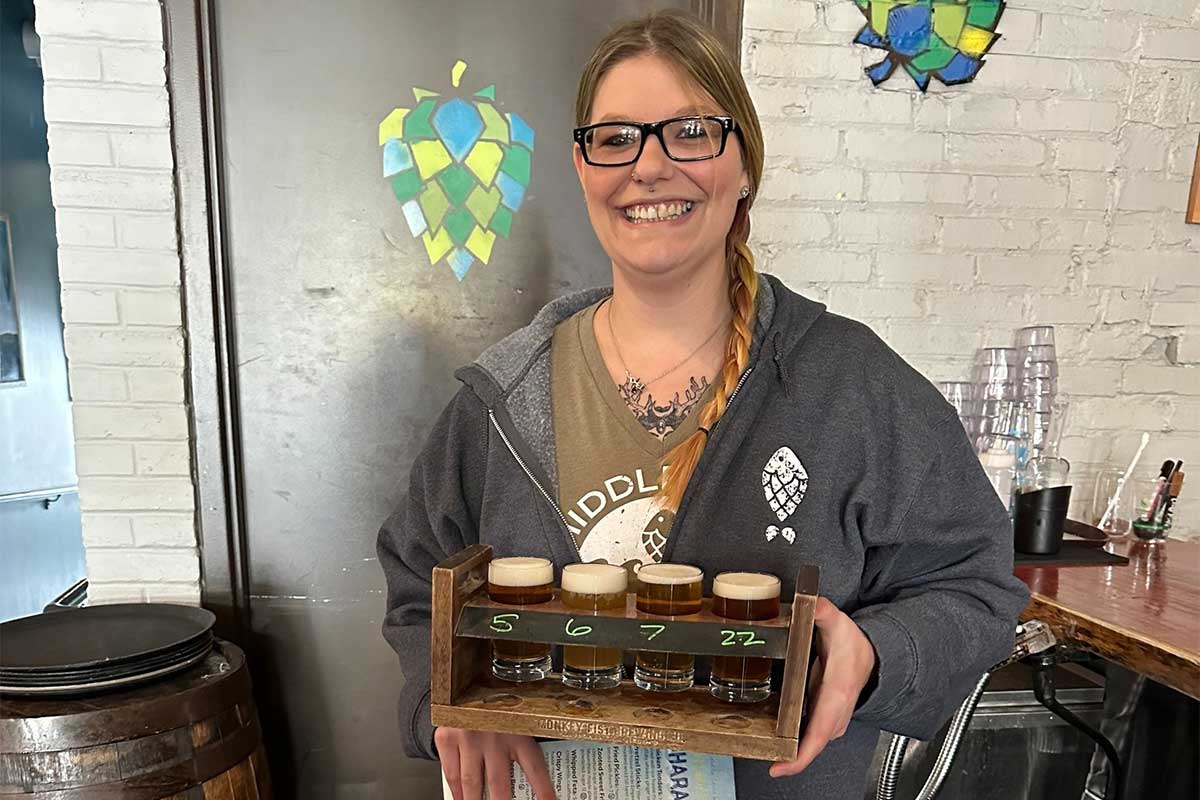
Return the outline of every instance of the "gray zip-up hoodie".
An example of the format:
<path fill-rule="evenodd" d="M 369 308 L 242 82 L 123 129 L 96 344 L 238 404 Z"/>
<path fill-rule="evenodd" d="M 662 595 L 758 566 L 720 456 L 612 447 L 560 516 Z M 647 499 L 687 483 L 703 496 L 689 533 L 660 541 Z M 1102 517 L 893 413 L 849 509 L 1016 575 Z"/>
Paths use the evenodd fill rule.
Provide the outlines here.
<path fill-rule="evenodd" d="M 765 274 L 761 281 L 750 366 L 711 437 L 683 498 L 665 549 L 664 560 L 698 565 L 710 579 L 721 570 L 757 570 L 777 574 L 788 597 L 800 564 L 820 566 L 820 592 L 856 621 L 878 654 L 877 682 L 861 700 L 849 729 L 798 776 L 773 780 L 766 761 L 735 759 L 737 792 L 744 799 L 860 800 L 879 729 L 930 739 L 983 672 L 1010 654 L 1017 615 L 1028 602 L 1027 590 L 1014 576 L 1011 530 L 1007 514 L 984 474 L 953 409 L 928 382 L 863 325 L 828 312 Z M 429 705 L 430 583 L 432 566 L 476 541 L 493 545 L 495 556 L 542 555 L 560 567 L 581 559 L 559 508 L 550 387 L 550 344 L 555 325 L 609 293 L 599 288 L 565 296 L 545 306 L 530 325 L 513 333 L 455 374 L 464 384 L 437 421 L 411 471 L 409 493 L 379 533 L 378 552 L 389 585 L 383 634 L 399 655 L 404 678 L 399 721 L 406 754 L 435 759 Z M 769 498 L 763 490 L 772 475 L 782 478 Z"/>

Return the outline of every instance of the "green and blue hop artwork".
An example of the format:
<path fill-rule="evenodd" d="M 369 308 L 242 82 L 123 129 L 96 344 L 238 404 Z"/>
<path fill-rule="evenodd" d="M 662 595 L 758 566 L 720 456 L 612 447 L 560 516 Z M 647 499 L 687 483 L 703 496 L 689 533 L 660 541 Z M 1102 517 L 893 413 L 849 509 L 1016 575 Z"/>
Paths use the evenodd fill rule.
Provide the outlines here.
<path fill-rule="evenodd" d="M 887 56 L 881 61 L 867 68 L 866 73 L 875 85 L 887 80 L 898 67 L 903 67 L 923 93 L 928 87 L 932 76 L 945 85 L 961 84 L 973 80 L 983 65 L 982 57 L 1000 36 L 994 31 L 1006 5 L 1002 0 L 853 0 L 867 19 L 853 42 L 887 51 Z"/>
<path fill-rule="evenodd" d="M 394 109 L 379 125 L 379 144 L 383 149 L 383 177 L 389 180 L 413 237 L 421 239 L 431 265 L 445 261 L 460 282 L 476 262 L 488 264 L 498 237 L 508 238 L 530 181 L 535 131 L 516 113 L 502 113 L 496 108 L 495 86 L 490 84 L 472 95 L 447 97 L 425 89 L 414 88 L 415 107 Z M 457 89 L 468 64 L 460 60 L 451 69 L 452 86 Z"/>

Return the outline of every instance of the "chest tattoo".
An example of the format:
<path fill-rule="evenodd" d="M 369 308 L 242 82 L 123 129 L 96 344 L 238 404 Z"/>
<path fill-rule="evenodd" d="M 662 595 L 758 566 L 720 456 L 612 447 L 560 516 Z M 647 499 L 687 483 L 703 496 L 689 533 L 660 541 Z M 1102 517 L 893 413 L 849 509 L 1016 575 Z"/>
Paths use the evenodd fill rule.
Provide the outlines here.
<path fill-rule="evenodd" d="M 639 384 L 635 386 L 630 378 L 617 387 L 627 407 L 649 433 L 661 441 L 680 426 L 699 401 L 709 384 L 705 376 L 692 376 L 682 398 L 678 392 L 667 403 L 661 403 L 656 400 L 649 389 Z"/>

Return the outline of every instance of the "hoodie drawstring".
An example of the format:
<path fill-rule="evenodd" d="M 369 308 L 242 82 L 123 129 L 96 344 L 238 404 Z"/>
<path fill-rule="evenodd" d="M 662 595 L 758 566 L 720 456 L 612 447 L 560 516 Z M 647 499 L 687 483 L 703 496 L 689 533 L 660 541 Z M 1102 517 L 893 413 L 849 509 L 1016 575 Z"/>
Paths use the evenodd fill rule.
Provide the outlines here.
<path fill-rule="evenodd" d="M 783 358 L 780 351 L 782 335 L 782 331 L 776 331 L 772 339 L 772 359 L 776 367 L 777 375 L 785 395 L 785 397 L 790 397 L 790 386 L 785 369 Z"/>

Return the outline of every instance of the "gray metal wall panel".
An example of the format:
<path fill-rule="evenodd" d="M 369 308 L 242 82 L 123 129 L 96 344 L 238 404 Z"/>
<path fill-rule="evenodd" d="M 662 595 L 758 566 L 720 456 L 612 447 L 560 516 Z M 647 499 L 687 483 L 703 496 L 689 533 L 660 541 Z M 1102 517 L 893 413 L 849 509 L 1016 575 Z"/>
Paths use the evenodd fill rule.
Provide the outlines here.
<path fill-rule="evenodd" d="M 400 757 L 393 704 L 400 681 L 394 655 L 380 636 L 384 583 L 373 553 L 376 529 L 401 497 L 408 468 L 431 422 L 455 389 L 452 370 L 528 319 L 543 302 L 570 289 L 608 282 L 608 260 L 594 239 L 571 161 L 570 131 L 576 81 L 592 45 L 615 20 L 651 8 L 645 2 L 390 2 L 304 3 L 275 1 L 219 4 L 216 15 L 228 268 L 232 277 L 249 572 L 257 685 L 274 769 L 286 796 L 336 798 L 394 797 L 403 788 L 431 798 L 440 792 L 436 767 Z M 461 85 L 468 93 L 494 82 L 499 109 L 520 113 L 536 131 L 532 183 L 508 241 L 500 240 L 489 265 L 475 265 L 461 284 L 444 264 L 431 267 L 382 174 L 376 126 L 393 107 L 413 107 L 411 87 L 450 90 L 450 68 L 459 57 L 469 64 Z"/>

